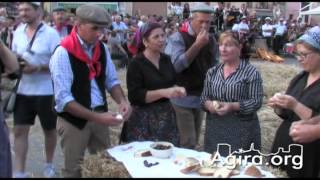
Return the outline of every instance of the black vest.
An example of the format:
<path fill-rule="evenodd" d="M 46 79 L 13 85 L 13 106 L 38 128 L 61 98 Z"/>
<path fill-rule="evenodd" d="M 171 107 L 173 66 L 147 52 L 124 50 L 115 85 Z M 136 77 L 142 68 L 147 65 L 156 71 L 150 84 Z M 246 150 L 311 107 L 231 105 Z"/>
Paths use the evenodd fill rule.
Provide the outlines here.
<path fill-rule="evenodd" d="M 76 102 L 77 102 L 88 109 L 91 109 L 90 104 L 91 106 L 91 86 L 89 78 L 89 69 L 86 63 L 79 60 L 74 56 L 72 54 L 68 53 L 71 66 L 73 73 L 73 83 L 71 87 L 71 92 Z M 105 107 L 106 107 L 105 111 L 108 111 L 106 100 L 105 82 L 106 78 L 105 72 L 106 70 L 106 55 L 104 45 L 100 42 L 101 55 L 99 61 L 101 64 L 101 72 L 99 76 L 95 78 L 100 91 L 103 97 L 103 101 L 105 102 Z M 84 128 L 87 122 L 87 120 L 76 117 L 67 112 L 58 113 L 58 115 L 62 117 L 67 121 L 75 126 L 80 129 Z"/>
<path fill-rule="evenodd" d="M 210 36 L 209 41 L 209 43 L 200 50 L 198 54 L 188 68 L 177 74 L 177 85 L 185 87 L 188 95 L 191 95 L 200 96 L 202 92 L 206 74 L 207 70 L 217 63 L 215 60 L 214 44 L 212 36 Z M 186 51 L 190 48 L 195 41 L 196 37 L 190 35 L 186 32 L 180 32 L 183 38 L 186 47 Z"/>

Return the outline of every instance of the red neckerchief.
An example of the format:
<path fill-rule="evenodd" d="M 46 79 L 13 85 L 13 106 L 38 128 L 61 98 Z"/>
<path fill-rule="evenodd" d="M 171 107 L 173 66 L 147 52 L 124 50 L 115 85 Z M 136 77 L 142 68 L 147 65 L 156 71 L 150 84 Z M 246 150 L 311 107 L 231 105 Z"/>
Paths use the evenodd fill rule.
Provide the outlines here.
<path fill-rule="evenodd" d="M 99 41 L 95 44 L 92 61 L 82 48 L 80 43 L 78 39 L 76 31 L 77 31 L 76 26 L 74 26 L 70 34 L 62 40 L 61 45 L 63 47 L 70 53 L 74 56 L 79 60 L 87 64 L 89 68 L 89 79 L 92 80 L 95 76 L 99 76 L 101 71 L 101 63 L 97 60 L 99 60 L 101 54 L 100 50 Z"/>
<path fill-rule="evenodd" d="M 185 21 L 182 25 L 179 30 L 181 32 L 188 32 L 189 25 L 188 21 Z"/>

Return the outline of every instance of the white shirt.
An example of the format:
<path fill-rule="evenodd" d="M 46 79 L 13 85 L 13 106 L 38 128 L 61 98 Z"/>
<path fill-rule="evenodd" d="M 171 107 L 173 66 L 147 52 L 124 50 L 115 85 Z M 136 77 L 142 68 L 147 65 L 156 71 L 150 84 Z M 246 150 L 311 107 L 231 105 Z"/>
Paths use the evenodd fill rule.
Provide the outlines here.
<path fill-rule="evenodd" d="M 145 23 L 144 22 L 140 20 L 137 25 L 138 25 L 139 28 L 143 26 Z"/>
<path fill-rule="evenodd" d="M 249 31 L 249 27 L 248 24 L 240 22 L 239 24 L 234 24 L 232 28 L 232 31 L 237 32 L 244 31 L 248 32 Z"/>
<path fill-rule="evenodd" d="M 266 24 L 262 25 L 262 33 L 263 37 L 271 37 L 272 35 L 272 31 L 270 32 L 265 32 L 265 30 L 273 30 L 273 25 L 269 24 L 264 23 Z"/>
<path fill-rule="evenodd" d="M 286 25 L 282 24 L 284 25 L 278 24 L 273 27 L 276 28 L 275 36 L 276 35 L 283 35 L 287 30 L 287 29 Z"/>
<path fill-rule="evenodd" d="M 60 39 L 59 35 L 56 30 L 49 26 L 45 24 L 40 28 L 36 35 L 31 50 L 35 53 L 33 54 L 26 51 L 30 41 L 32 40 L 27 37 L 26 30 L 27 24 L 21 24 L 14 33 L 12 44 L 12 51 L 17 54 L 22 56 L 29 63 L 36 66 L 43 65 L 48 65 L 51 55 L 56 47 L 59 43 Z M 18 94 L 29 95 L 53 95 L 53 90 L 51 77 L 49 72 L 35 72 L 30 74 L 23 74 L 17 91 Z"/>

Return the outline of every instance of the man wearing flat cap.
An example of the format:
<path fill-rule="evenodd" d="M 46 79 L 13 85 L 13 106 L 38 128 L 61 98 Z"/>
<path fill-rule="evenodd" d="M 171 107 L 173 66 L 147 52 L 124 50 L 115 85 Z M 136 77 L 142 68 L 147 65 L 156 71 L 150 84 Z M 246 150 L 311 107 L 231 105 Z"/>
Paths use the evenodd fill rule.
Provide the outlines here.
<path fill-rule="evenodd" d="M 130 116 L 131 108 L 124 94 L 120 84 L 114 64 L 112 62 L 107 46 L 98 40 L 100 35 L 104 29 L 111 23 L 111 19 L 105 9 L 96 5 L 86 4 L 77 8 L 76 13 L 76 21 L 71 33 L 67 37 L 63 39 L 53 55 L 50 62 L 50 69 L 53 81 L 55 98 L 55 109 L 59 115 L 57 129 L 59 136 L 61 136 L 61 145 L 65 158 L 64 168 L 62 171 L 63 177 L 81 177 L 81 169 L 79 163 L 83 160 L 86 148 L 88 148 L 90 154 L 94 154 L 109 147 L 110 143 L 109 136 L 109 126 L 114 126 L 120 124 Z M 120 120 L 116 118 L 116 113 L 108 111 L 106 95 L 106 89 L 118 105 L 118 111 L 124 117 Z"/>
<path fill-rule="evenodd" d="M 17 91 L 17 95 L 13 112 L 14 120 L 14 147 L 15 155 L 14 172 L 13 176 L 19 178 L 24 178 L 28 177 L 28 173 L 25 172 L 25 167 L 28 149 L 28 137 L 30 128 L 35 122 L 37 115 L 39 118 L 44 134 L 46 162 L 43 174 L 46 177 L 53 177 L 55 174 L 53 161 L 57 138 L 56 131 L 56 113 L 52 110 L 53 90 L 51 78 L 48 66 L 51 55 L 59 42 L 59 35 L 53 28 L 41 22 L 41 16 L 42 10 L 40 6 L 40 2 L 21 2 L 18 6 L 19 16 L 23 23 L 14 31 L 12 43 L 12 51 L 18 56 L 21 63 L 23 62 L 23 66 L 21 65 L 22 74 L 20 80 Z"/>
<path fill-rule="evenodd" d="M 182 147 L 195 149 L 198 144 L 199 136 L 204 113 L 201 109 L 200 104 L 200 96 L 202 92 L 206 73 L 208 69 L 215 65 L 217 62 L 218 47 L 215 38 L 209 35 L 208 31 L 211 17 L 211 13 L 213 13 L 213 9 L 209 6 L 203 3 L 199 3 L 198 5 L 191 9 L 192 16 L 186 28 L 179 31 L 170 36 L 171 39 L 166 47 L 165 52 L 169 55 L 177 73 L 177 85 L 185 87 L 187 91 L 187 97 L 172 99 L 171 101 L 176 112 L 178 128 L 180 135 L 180 142 Z"/>
<path fill-rule="evenodd" d="M 66 20 L 65 9 L 63 7 L 57 6 L 59 7 L 54 8 L 52 12 L 52 16 L 54 25 L 53 27 L 57 30 L 60 36 L 60 39 L 62 39 L 68 35 L 69 33 L 70 35 L 73 26 L 69 24 L 67 24 Z"/>
<path fill-rule="evenodd" d="M 273 25 L 271 23 L 271 19 L 270 17 L 266 17 L 265 19 L 265 23 L 266 24 L 262 25 L 262 34 L 263 36 L 266 40 L 267 47 L 271 50 L 272 49 L 272 45 L 273 31 Z"/>

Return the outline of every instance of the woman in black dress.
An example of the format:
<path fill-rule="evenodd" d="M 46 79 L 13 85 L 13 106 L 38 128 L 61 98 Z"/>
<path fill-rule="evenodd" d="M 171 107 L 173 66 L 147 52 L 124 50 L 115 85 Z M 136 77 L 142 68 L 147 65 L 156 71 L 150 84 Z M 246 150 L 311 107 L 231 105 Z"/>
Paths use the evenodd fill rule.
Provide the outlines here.
<path fill-rule="evenodd" d="M 284 95 L 277 94 L 269 100 L 269 105 L 274 108 L 276 113 L 284 120 L 277 131 L 272 150 L 273 153 L 277 152 L 281 146 L 285 150 L 287 150 L 291 144 L 301 144 L 303 149 L 301 164 L 301 167 L 294 164 L 300 162 L 294 162 L 290 158 L 287 165 L 283 163 L 279 166 L 287 172 L 289 177 L 317 177 L 320 169 L 320 139 L 310 142 L 299 142 L 299 139 L 292 139 L 295 135 L 294 125 L 291 134 L 290 131 L 290 127 L 294 122 L 303 121 L 307 121 L 312 117 L 320 113 L 320 27 L 314 27 L 297 40 L 295 45 L 296 57 L 304 70 L 293 78 L 289 85 L 289 86 Z M 301 154 L 301 148 L 295 148 L 290 150 L 290 154 L 288 155 L 295 156 Z M 285 154 L 280 153 L 281 157 L 289 154 Z"/>
<path fill-rule="evenodd" d="M 186 95 L 186 92 L 184 88 L 175 86 L 175 71 L 169 56 L 166 55 L 161 52 L 165 43 L 165 35 L 161 26 L 157 23 L 147 23 L 141 27 L 140 31 L 141 43 L 137 55 L 129 65 L 127 73 L 127 78 L 128 98 L 133 107 L 133 111 L 128 121 L 124 125 L 121 140 L 126 142 L 137 141 L 144 141 L 148 140 L 153 141 L 168 141 L 178 146 L 179 144 L 179 135 L 176 122 L 175 112 L 169 100 L 171 98 L 182 97 Z"/>

